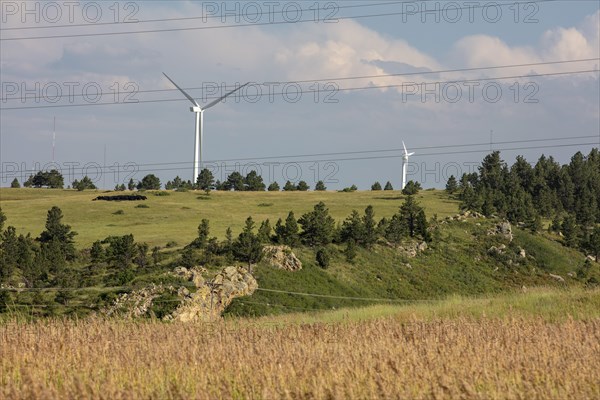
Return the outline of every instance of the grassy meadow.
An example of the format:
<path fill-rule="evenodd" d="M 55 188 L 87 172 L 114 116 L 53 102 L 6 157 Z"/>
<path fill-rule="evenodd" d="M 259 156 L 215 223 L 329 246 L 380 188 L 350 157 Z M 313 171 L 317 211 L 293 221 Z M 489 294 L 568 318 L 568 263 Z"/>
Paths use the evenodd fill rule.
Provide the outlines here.
<path fill-rule="evenodd" d="M 53 206 L 61 207 L 64 215 L 64 222 L 70 225 L 79 235 L 75 238 L 78 248 L 89 247 L 94 241 L 103 239 L 111 235 L 133 234 L 137 242 L 146 242 L 151 246 L 163 246 L 172 241 L 184 246 L 196 237 L 198 225 L 203 218 L 209 219 L 211 224 L 211 234 L 223 240 L 227 227 L 231 227 L 235 236 L 240 232 L 247 217 L 251 216 L 258 222 L 269 218 L 273 227 L 278 218 L 285 218 L 290 210 L 295 212 L 297 218 L 314 207 L 319 201 L 323 201 L 328 207 L 332 216 L 341 222 L 355 209 L 361 212 L 369 205 L 374 206 L 377 218 L 388 217 L 397 212 L 405 197 L 398 191 L 365 191 L 349 193 L 331 192 L 211 192 L 208 197 L 201 192 L 168 192 L 169 196 L 158 196 L 151 192 L 144 193 L 149 199 L 142 202 L 109 202 L 92 200 L 103 193 L 99 191 L 87 191 L 39 189 L 13 189 L 1 188 L 0 193 L 0 206 L 8 218 L 6 225 L 14 225 L 18 234 L 30 233 L 35 237 L 43 231 L 47 211 Z M 458 202 L 452 200 L 442 191 L 421 191 L 417 197 L 429 215 L 436 213 L 441 218 L 458 213 Z M 140 204 L 145 204 L 149 208 L 135 208 Z M 120 210 L 124 212 L 120 215 L 113 214 Z"/>
<path fill-rule="evenodd" d="M 359 309 L 251 319 L 230 319 L 210 324 L 167 324 L 156 321 L 130 322 L 92 318 L 83 320 L 42 320 L 28 322 L 15 318 L 0 324 L 0 397 L 18 400 L 33 398 L 55 399 L 68 398 L 114 399 L 137 398 L 209 399 L 218 398 L 251 399 L 344 398 L 528 399 L 597 398 L 600 394 L 597 372 L 600 367 L 600 291 L 538 289 L 527 292 L 477 298 L 455 297 L 426 304 L 369 307 Z"/>

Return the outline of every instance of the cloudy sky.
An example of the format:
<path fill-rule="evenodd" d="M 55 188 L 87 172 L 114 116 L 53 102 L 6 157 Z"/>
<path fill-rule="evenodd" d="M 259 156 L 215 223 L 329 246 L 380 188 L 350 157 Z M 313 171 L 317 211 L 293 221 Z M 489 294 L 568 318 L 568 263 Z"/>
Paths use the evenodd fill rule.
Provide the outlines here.
<path fill-rule="evenodd" d="M 416 153 L 409 166 L 410 178 L 421 181 L 425 187 L 443 187 L 448 175 L 471 171 L 490 148 L 503 150 L 503 158 L 511 162 L 520 153 L 532 162 L 544 153 L 566 163 L 577 150 L 587 153 L 600 142 L 600 62 L 600 13 L 598 1 L 468 2 L 383 2 L 357 0 L 330 2 L 223 2 L 173 1 L 101 2 L 27 2 L 3 1 L 0 57 L 2 89 L 0 151 L 3 187 L 16 176 L 20 179 L 52 162 L 53 118 L 57 118 L 54 161 L 69 181 L 86 173 L 106 188 L 154 172 L 164 182 L 176 176 L 192 179 L 194 120 L 189 101 L 162 76 L 163 70 L 204 104 L 240 83 L 251 82 L 239 95 L 205 113 L 204 158 L 218 179 L 237 169 L 244 173 L 257 168 L 267 181 L 306 180 L 312 187 L 317 179 L 325 180 L 329 188 L 338 189 L 355 184 L 365 190 L 376 180 L 400 186 L 402 140 Z"/>

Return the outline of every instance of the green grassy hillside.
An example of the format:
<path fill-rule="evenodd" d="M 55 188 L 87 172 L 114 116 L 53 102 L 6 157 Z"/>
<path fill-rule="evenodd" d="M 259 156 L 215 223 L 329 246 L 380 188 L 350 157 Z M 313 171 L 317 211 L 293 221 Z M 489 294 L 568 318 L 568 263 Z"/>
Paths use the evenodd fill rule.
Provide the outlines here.
<path fill-rule="evenodd" d="M 153 246 L 163 246 L 172 240 L 184 246 L 196 236 L 198 223 L 204 218 L 209 219 L 211 224 L 211 234 L 223 240 L 227 227 L 231 227 L 235 235 L 241 231 L 245 220 L 250 214 L 256 222 L 269 218 L 273 226 L 279 217 L 285 219 L 289 211 L 294 211 L 297 217 L 310 210 L 320 201 L 325 202 L 334 218 L 342 221 L 354 208 L 362 212 L 369 204 L 375 208 L 378 218 L 390 216 L 396 212 L 404 199 L 400 192 L 390 191 L 342 193 L 330 192 L 213 192 L 207 197 L 201 192 L 169 192 L 169 196 L 157 196 L 151 192 L 145 192 L 148 200 L 141 202 L 109 202 L 92 200 L 103 193 L 98 191 L 86 191 L 38 189 L 4 189 L 0 190 L 0 205 L 8 218 L 6 225 L 14 225 L 19 233 L 37 235 L 43 230 L 47 211 L 53 206 L 61 207 L 64 215 L 64 223 L 71 225 L 74 231 L 78 232 L 76 239 L 78 248 L 88 247 L 95 241 L 113 235 L 133 234 L 137 242 L 146 242 Z M 457 213 L 459 203 L 449 199 L 442 191 L 423 191 L 417 196 L 429 215 L 437 213 L 440 218 Z M 135 208 L 141 203 L 145 204 L 150 208 Z M 123 210 L 124 214 L 114 215 L 117 210 Z"/>
<path fill-rule="evenodd" d="M 597 263 L 584 268 L 584 257 L 580 252 L 563 246 L 559 238 L 543 233 L 535 234 L 513 227 L 514 239 L 500 255 L 489 252 L 491 246 L 501 245 L 502 239 L 486 234 L 499 221 L 482 217 L 456 221 L 450 220 L 439 226 L 441 239 L 415 258 L 409 258 L 399 250 L 381 242 L 369 250 L 359 248 L 356 260 L 347 262 L 342 246 L 330 245 L 332 260 L 327 270 L 319 267 L 315 260 L 315 249 L 303 247 L 293 249 L 305 267 L 296 273 L 277 270 L 262 261 L 254 270 L 260 288 L 252 297 L 236 299 L 225 312 L 230 316 L 257 316 L 316 310 L 326 310 L 382 304 L 396 305 L 418 301 L 434 301 L 454 295 L 477 296 L 540 286 L 560 288 L 589 286 L 600 279 L 600 269 Z M 170 193 L 166 196 L 147 191 L 148 200 L 143 202 L 116 202 L 91 201 L 102 192 L 79 192 L 67 190 L 0 189 L 1 206 L 8 219 L 5 226 L 14 225 L 20 234 L 30 232 L 35 237 L 42 231 L 48 209 L 56 205 L 64 212 L 64 221 L 77 231 L 76 244 L 81 249 L 89 247 L 91 243 L 111 235 L 133 234 L 136 241 L 163 247 L 162 260 L 158 265 L 132 269 L 134 275 L 123 280 L 106 269 L 81 263 L 72 266 L 73 286 L 79 288 L 66 305 L 54 299 L 58 291 L 52 289 L 14 294 L 11 300 L 22 305 L 53 303 L 51 314 L 84 313 L 97 309 L 111 300 L 117 291 L 127 291 L 157 282 L 170 283 L 166 273 L 178 265 L 181 253 L 177 248 L 163 249 L 168 242 L 177 242 L 179 247 L 185 246 L 196 237 L 198 224 L 203 217 L 210 220 L 211 234 L 223 239 L 226 228 L 231 226 L 235 235 L 240 232 L 246 217 L 250 215 L 258 222 L 270 218 L 272 225 L 291 210 L 299 217 L 320 201 L 325 202 L 332 216 L 340 223 L 354 208 L 362 212 L 367 205 L 374 205 L 376 218 L 389 217 L 397 212 L 405 197 L 398 192 L 294 192 L 262 193 L 214 192 L 207 196 L 198 192 Z M 417 197 L 430 218 L 435 213 L 440 219 L 458 214 L 458 202 L 450 198 L 442 191 L 422 191 Z M 550 274 L 560 275 L 565 281 L 554 279 Z M 218 264 L 207 267 L 213 271 L 219 268 Z M 523 248 L 527 257 L 518 256 Z M 48 315 L 47 310 L 40 310 L 40 315 Z M 148 208 L 135 208 L 144 203 Z M 114 213 L 123 209 L 123 215 Z"/>

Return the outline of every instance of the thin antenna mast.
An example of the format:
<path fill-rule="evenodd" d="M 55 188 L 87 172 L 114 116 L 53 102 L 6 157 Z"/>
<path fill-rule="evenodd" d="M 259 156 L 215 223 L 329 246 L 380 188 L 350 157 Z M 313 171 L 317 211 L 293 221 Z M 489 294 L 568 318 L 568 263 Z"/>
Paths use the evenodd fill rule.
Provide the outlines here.
<path fill-rule="evenodd" d="M 52 160 L 54 163 L 55 159 L 55 146 L 56 128 L 56 118 L 54 115 L 53 127 L 53 131 L 52 150 Z"/>

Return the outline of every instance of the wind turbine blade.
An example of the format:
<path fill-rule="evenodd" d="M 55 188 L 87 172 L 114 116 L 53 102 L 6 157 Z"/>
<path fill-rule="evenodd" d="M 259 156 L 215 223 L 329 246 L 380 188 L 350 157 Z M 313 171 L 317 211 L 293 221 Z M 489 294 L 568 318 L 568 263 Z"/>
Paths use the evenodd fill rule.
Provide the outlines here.
<path fill-rule="evenodd" d="M 404 154 L 407 154 L 408 153 L 404 142 L 402 141 L 403 146 L 404 150 Z"/>
<path fill-rule="evenodd" d="M 407 154 L 408 158 L 409 157 L 415 154 L 415 152 Z"/>
<path fill-rule="evenodd" d="M 167 75 L 163 72 L 163 75 L 180 91 L 197 107 L 201 107 L 199 105 L 194 98 L 193 98 L 181 88 Z"/>
<path fill-rule="evenodd" d="M 247 82 L 247 83 L 231 91 L 225 95 L 203 107 L 203 110 L 206 110 L 212 107 L 213 107 L 219 103 L 223 100 L 237 91 L 248 85 L 251 82 Z"/>

